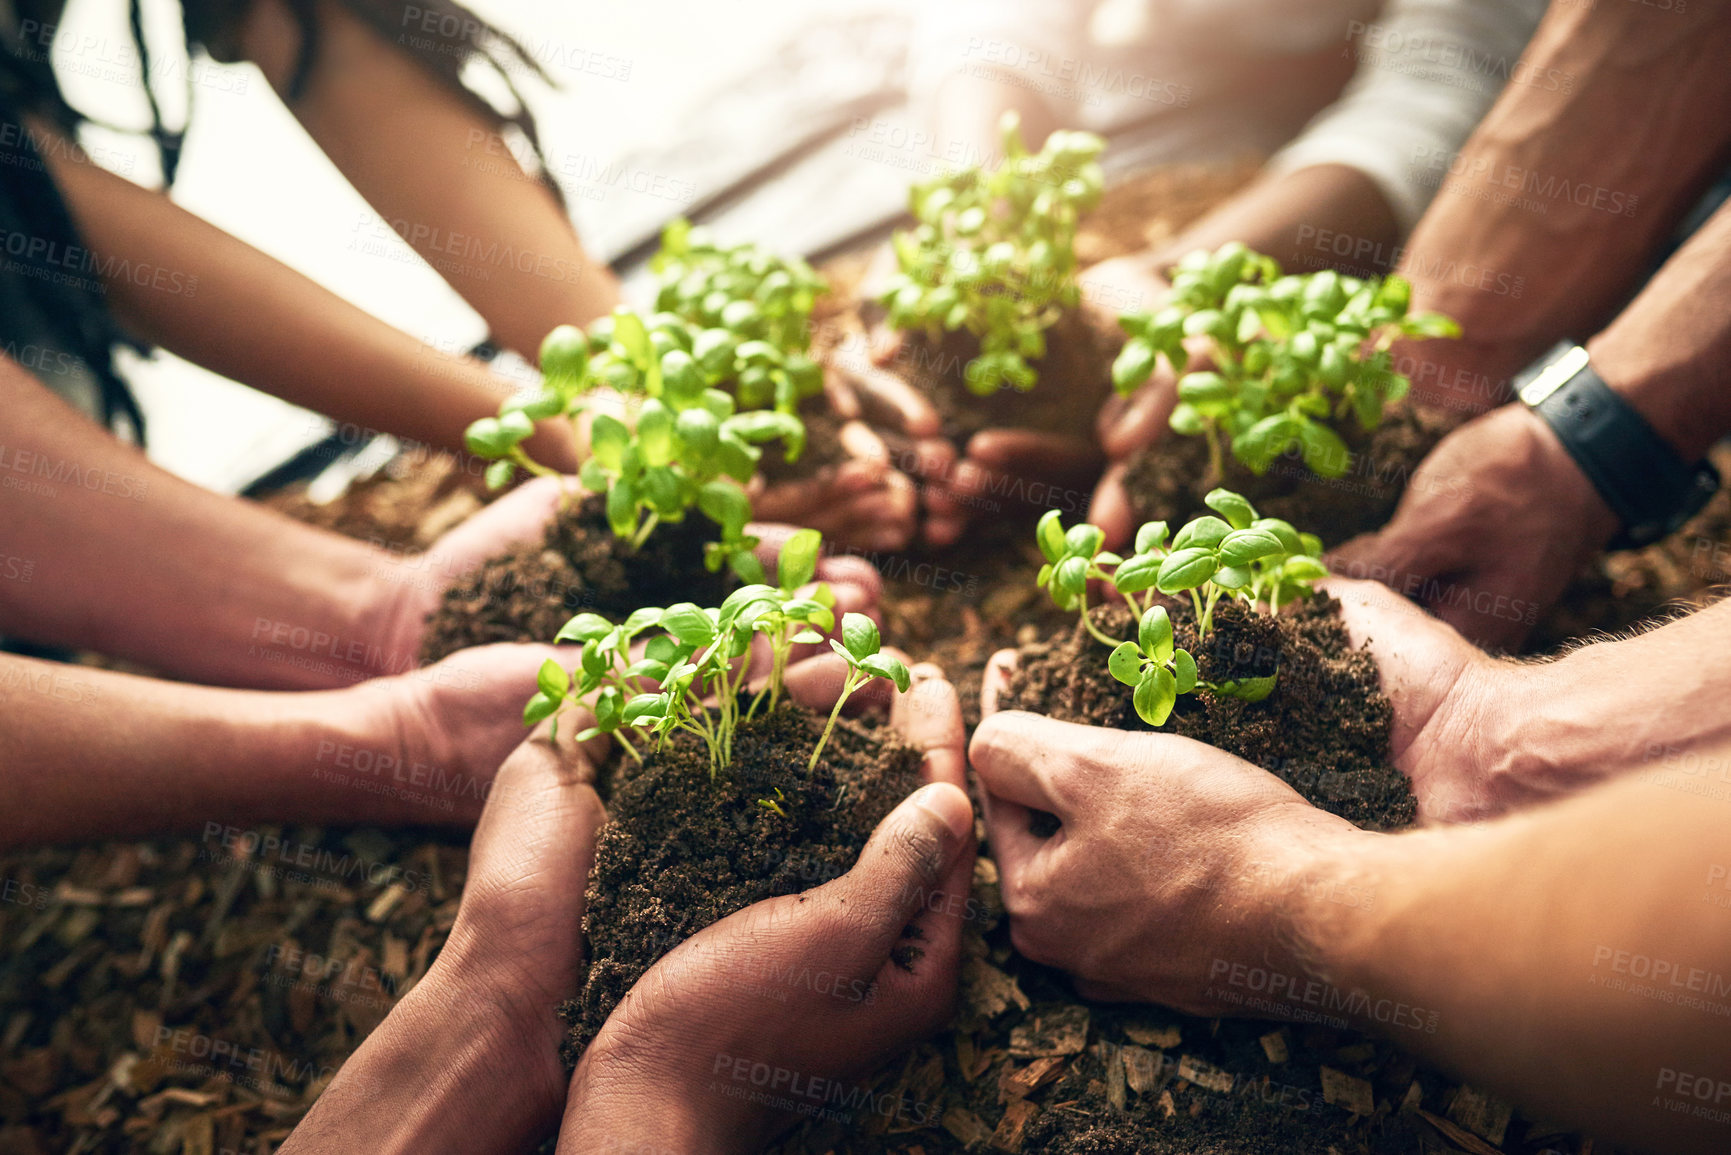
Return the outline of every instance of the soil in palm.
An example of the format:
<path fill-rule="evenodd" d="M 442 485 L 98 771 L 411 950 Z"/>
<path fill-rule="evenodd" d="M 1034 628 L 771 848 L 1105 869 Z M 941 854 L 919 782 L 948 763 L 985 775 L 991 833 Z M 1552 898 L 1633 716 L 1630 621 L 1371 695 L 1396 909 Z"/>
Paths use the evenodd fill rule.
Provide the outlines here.
<path fill-rule="evenodd" d="M 576 612 L 587 611 L 620 621 L 636 608 L 692 601 L 713 606 L 726 594 L 726 575 L 708 572 L 703 563 L 703 545 L 717 536 L 715 524 L 695 512 L 680 522 L 659 524 L 641 548 L 635 549 L 613 533 L 606 520 L 603 497 L 591 493 L 572 505 L 551 522 L 541 542 L 520 545 L 489 561 L 472 574 L 452 584 L 429 619 L 422 646 L 422 659 L 431 662 L 468 647 L 504 642 L 547 642 Z"/>
<path fill-rule="evenodd" d="M 731 767 L 712 779 L 706 748 L 687 734 L 646 758 L 643 767 L 621 762 L 610 792 L 609 821 L 600 835 L 587 890 L 584 936 L 588 965 L 578 996 L 561 1006 L 560 1016 L 571 1027 L 563 1055 L 572 1066 L 623 996 L 656 961 L 696 932 L 760 900 L 802 892 L 850 870 L 878 822 L 919 784 L 920 753 L 883 728 L 842 719 L 814 770 L 805 767 L 826 720 L 791 704 L 738 726 Z M 758 803 L 773 799 L 784 815 Z"/>
<path fill-rule="evenodd" d="M 1168 601 L 1177 644 L 1192 652 L 1201 681 L 1219 683 L 1279 673 L 1273 692 L 1255 703 L 1203 689 L 1182 697 L 1161 730 L 1197 739 L 1251 761 L 1282 778 L 1309 801 L 1367 829 L 1392 829 L 1412 824 L 1417 807 L 1405 777 L 1390 764 L 1388 755 L 1392 713 L 1370 652 L 1352 647 L 1335 599 L 1318 596 L 1279 616 L 1253 612 L 1233 601 L 1217 607 L 1209 637 L 1197 643 L 1194 614 L 1188 602 Z M 1018 668 L 1000 706 L 1037 712 L 1062 720 L 1126 730 L 1151 730 L 1134 710 L 1131 690 L 1107 671 L 1107 649 L 1078 624 L 1055 638 L 1020 648 Z M 1093 622 L 1108 636 L 1127 639 L 1135 634 L 1131 611 L 1116 603 L 1091 610 Z"/>

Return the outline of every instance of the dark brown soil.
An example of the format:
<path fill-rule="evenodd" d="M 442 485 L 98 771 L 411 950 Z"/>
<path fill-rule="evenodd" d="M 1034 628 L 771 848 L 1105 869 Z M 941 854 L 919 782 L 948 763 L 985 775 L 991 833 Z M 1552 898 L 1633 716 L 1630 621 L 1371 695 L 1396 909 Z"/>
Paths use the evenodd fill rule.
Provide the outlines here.
<path fill-rule="evenodd" d="M 435 661 L 465 648 L 496 642 L 549 642 L 572 614 L 587 610 L 618 621 L 639 607 L 667 605 L 685 600 L 712 605 L 726 593 L 726 575 L 711 573 L 703 565 L 703 545 L 714 537 L 715 525 L 699 514 L 657 526 L 641 550 L 634 551 L 607 526 L 602 497 L 591 494 L 559 515 L 540 544 L 520 546 L 486 563 L 473 575 L 452 585 L 429 620 L 422 646 L 422 660 Z"/>
<path fill-rule="evenodd" d="M 1200 646 L 1195 639 L 1194 615 L 1188 602 L 1169 601 L 1177 642 L 1196 658 L 1200 681 L 1215 682 L 1279 674 L 1273 693 L 1254 704 L 1202 688 L 1182 697 L 1161 730 L 1197 739 L 1242 757 L 1281 777 L 1309 801 L 1366 828 L 1389 829 L 1411 825 L 1417 808 L 1406 779 L 1387 759 L 1392 710 L 1382 692 L 1372 655 L 1352 647 L 1335 598 L 1313 599 L 1278 617 L 1255 613 L 1235 602 L 1216 607 L 1214 629 Z M 1004 708 L 1027 709 L 1063 720 L 1127 730 L 1151 729 L 1133 710 L 1131 689 L 1113 678 L 1106 667 L 1107 650 L 1078 624 L 1054 639 L 1020 648 L 1018 669 L 1000 703 Z M 1131 611 L 1118 603 L 1091 610 L 1094 624 L 1109 636 L 1128 639 L 1134 632 Z"/>
<path fill-rule="evenodd" d="M 800 415 L 806 426 L 807 444 L 797 461 L 789 463 L 784 456 L 780 442 L 772 442 L 764 446 L 758 471 L 768 484 L 813 477 L 825 468 L 841 464 L 848 459 L 848 454 L 841 441 L 840 432 L 844 424 L 822 395 L 808 398 L 800 405 Z"/>
<path fill-rule="evenodd" d="M 1032 363 L 1040 378 L 1027 393 L 1006 387 L 985 398 L 968 391 L 963 373 L 968 362 L 979 354 L 979 342 L 965 330 L 947 333 L 936 344 L 922 332 L 908 333 L 898 355 L 886 367 L 931 396 L 944 421 L 943 435 L 959 445 L 982 429 L 1016 427 L 1094 439 L 1095 416 L 1111 391 L 1111 366 L 1123 344 L 1123 334 L 1090 326 L 1081 310 L 1067 311 L 1047 332 L 1047 356 Z"/>
<path fill-rule="evenodd" d="M 918 785 L 921 755 L 888 731 L 842 720 L 812 773 L 804 767 L 825 720 L 801 708 L 789 706 L 738 727 L 731 770 L 712 781 L 706 750 L 696 738 L 686 735 L 615 781 L 588 886 L 584 931 L 588 968 L 579 994 L 560 1009 L 571 1030 L 563 1055 L 571 1067 L 622 997 L 654 962 L 699 930 L 760 900 L 800 892 L 839 876 L 852 866 L 877 822 Z M 776 798 L 786 818 L 757 805 Z"/>
<path fill-rule="evenodd" d="M 1165 520 L 1176 525 L 1207 511 L 1202 498 L 1218 484 L 1248 497 L 1263 516 L 1279 517 L 1303 529 L 1316 531 L 1330 547 L 1383 526 L 1389 520 L 1413 473 L 1427 453 L 1459 420 L 1439 412 L 1402 407 L 1393 411 L 1374 433 L 1367 435 L 1353 426 L 1344 435 L 1354 455 L 1347 473 L 1339 478 L 1322 478 L 1311 472 L 1294 453 L 1279 458 L 1266 474 L 1258 477 L 1228 455 L 1225 479 L 1212 478 L 1205 438 L 1166 433 L 1156 445 L 1132 458 L 1124 481 L 1139 520 Z"/>

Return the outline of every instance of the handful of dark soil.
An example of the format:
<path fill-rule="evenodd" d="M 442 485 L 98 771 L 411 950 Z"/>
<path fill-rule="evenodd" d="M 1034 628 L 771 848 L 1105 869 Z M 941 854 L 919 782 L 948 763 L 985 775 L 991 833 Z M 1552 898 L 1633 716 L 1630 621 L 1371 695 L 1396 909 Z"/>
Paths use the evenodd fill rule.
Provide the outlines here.
<path fill-rule="evenodd" d="M 1262 516 L 1281 518 L 1296 526 L 1318 527 L 1326 546 L 1337 546 L 1356 536 L 1382 528 L 1390 520 L 1418 465 L 1459 419 L 1435 410 L 1393 409 L 1378 428 L 1367 435 L 1355 426 L 1342 432 L 1352 453 L 1345 475 L 1327 479 L 1310 471 L 1295 452 L 1280 456 L 1266 473 L 1257 476 L 1227 453 L 1224 479 L 1212 479 L 1206 438 L 1165 432 L 1159 442 L 1131 457 L 1123 483 L 1139 523 L 1161 519 L 1178 526 L 1208 511 L 1203 497 L 1218 485 L 1247 497 Z"/>
<path fill-rule="evenodd" d="M 641 766 L 622 761 L 609 800 L 610 821 L 601 832 L 588 886 L 584 928 L 587 968 L 579 994 L 559 1009 L 571 1029 L 562 1057 L 572 1067 L 624 995 L 657 960 L 701 929 L 758 901 L 807 890 L 849 871 L 880 820 L 919 785 L 920 753 L 885 729 L 841 719 L 814 771 L 805 766 L 825 720 L 791 704 L 743 725 L 735 733 L 733 766 L 712 781 L 706 749 L 694 738 L 683 734 Z M 760 799 L 775 800 L 785 816 L 757 804 Z"/>
<path fill-rule="evenodd" d="M 1392 712 L 1370 653 L 1352 648 L 1336 599 L 1320 595 L 1279 616 L 1256 613 L 1233 601 L 1216 607 L 1211 634 L 1198 645 L 1189 601 L 1167 600 L 1177 644 L 1195 657 L 1200 680 L 1219 683 L 1279 673 L 1273 693 L 1256 704 L 1203 689 L 1179 697 L 1173 713 L 1160 730 L 1200 740 L 1254 763 L 1279 776 L 1310 802 L 1367 829 L 1394 829 L 1412 824 L 1417 806 L 1406 778 L 1388 762 Z M 1131 688 L 1113 678 L 1107 667 L 1108 650 L 1077 624 L 1067 635 L 1020 648 L 1018 669 L 1000 703 L 1003 708 L 1029 710 L 1061 720 L 1128 730 L 1151 729 L 1134 711 Z M 1117 604 L 1093 608 L 1091 620 L 1109 636 L 1133 638 L 1136 624 L 1128 608 Z"/>
<path fill-rule="evenodd" d="M 600 494 L 589 494 L 565 508 L 550 522 L 541 543 L 521 545 L 486 563 L 476 573 L 450 587 L 428 623 L 422 644 L 422 659 L 431 663 L 465 648 L 496 643 L 543 642 L 551 640 L 573 614 L 587 610 L 618 622 L 638 608 L 687 601 L 716 605 L 727 592 L 727 575 L 708 571 L 704 565 L 704 543 L 715 538 L 715 524 L 696 513 L 677 523 L 661 523 L 637 551 L 612 532 L 605 515 L 605 500 Z"/>
<path fill-rule="evenodd" d="M 1027 393 L 1006 387 L 986 397 L 967 390 L 964 367 L 981 352 L 978 339 L 965 330 L 946 332 L 937 343 L 921 332 L 908 332 L 898 356 L 885 367 L 931 397 L 944 421 L 942 435 L 960 445 L 985 428 L 1015 427 L 1093 439 L 1097 414 L 1111 391 L 1111 366 L 1123 345 L 1123 334 L 1091 326 L 1078 308 L 1066 312 L 1046 333 L 1047 354 L 1030 363 L 1038 374 L 1038 381 Z"/>

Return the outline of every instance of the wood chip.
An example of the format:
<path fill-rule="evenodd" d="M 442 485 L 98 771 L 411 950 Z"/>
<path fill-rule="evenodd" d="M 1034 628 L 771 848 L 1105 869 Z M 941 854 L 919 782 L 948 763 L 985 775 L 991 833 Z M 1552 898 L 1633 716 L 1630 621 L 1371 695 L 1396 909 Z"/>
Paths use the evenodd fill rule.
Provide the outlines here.
<path fill-rule="evenodd" d="M 1125 1114 L 1127 1103 L 1127 1084 L 1125 1067 L 1118 1046 L 1103 1042 L 1102 1047 L 1106 1049 L 1105 1061 L 1106 1071 L 1106 1098 L 1109 1109 L 1120 1115 Z"/>
<path fill-rule="evenodd" d="M 1224 1093 L 1230 1092 L 1234 1083 L 1234 1075 L 1199 1059 L 1187 1055 L 1181 1056 L 1177 1070 L 1178 1076 L 1208 1090 Z"/>
<path fill-rule="evenodd" d="M 1447 1119 L 1419 1108 L 1416 1113 L 1458 1147 L 1475 1155 L 1505 1155 L 1501 1150 Z"/>
<path fill-rule="evenodd" d="M 1011 1102 L 990 1139 L 991 1146 L 998 1150 L 1015 1153 L 1021 1152 L 1027 1126 L 1038 1115 L 1039 1107 L 1023 1098 Z"/>
<path fill-rule="evenodd" d="M 981 958 L 971 957 L 964 961 L 962 983 L 964 1004 L 970 1013 L 986 1019 L 994 1018 L 1013 1005 L 1024 1011 L 1031 1007 L 1031 1003 L 1014 978 Z"/>
<path fill-rule="evenodd" d="M 1153 1090 L 1159 1083 L 1161 1067 L 1165 1065 L 1165 1055 L 1134 1045 L 1127 1045 L 1119 1049 L 1125 1072 L 1126 1080 L 1130 1089 L 1140 1094 Z"/>
<path fill-rule="evenodd" d="M 1026 1066 L 1013 1070 L 1007 1067 L 1000 1077 L 999 1088 L 1001 1102 L 1024 1098 L 1040 1088 L 1058 1079 L 1067 1067 L 1069 1060 L 1058 1056 L 1037 1058 Z"/>
<path fill-rule="evenodd" d="M 1011 1031 L 1010 1055 L 1021 1058 L 1078 1054 L 1086 1048 L 1090 1017 L 1089 1008 L 1080 1004 L 1055 1009 L 1036 1016 L 1032 1022 L 1018 1025 Z"/>
<path fill-rule="evenodd" d="M 1372 1087 L 1368 1082 L 1327 1066 L 1321 1066 L 1320 1077 L 1325 1101 L 1330 1104 L 1340 1106 L 1353 1113 L 1368 1116 L 1374 1112 L 1374 1096 Z"/>
<path fill-rule="evenodd" d="M 1462 1086 L 1457 1091 L 1447 1110 L 1447 1118 L 1498 1146 L 1503 1142 L 1512 1114 L 1512 1105 L 1468 1086 Z"/>
<path fill-rule="evenodd" d="M 1259 1041 L 1269 1062 L 1276 1065 L 1284 1064 L 1289 1059 L 1289 1045 L 1284 1031 L 1278 1030 L 1260 1037 Z"/>
<path fill-rule="evenodd" d="M 958 1105 L 949 1109 L 942 1118 L 942 1126 L 958 1141 L 967 1146 L 987 1141 L 993 1133 L 993 1129 L 989 1127 L 974 1113 Z"/>
<path fill-rule="evenodd" d="M 1144 1046 L 1165 1049 L 1179 1046 L 1182 1040 L 1180 1028 L 1176 1026 L 1154 1027 L 1143 1025 L 1125 1025 L 1122 1032 L 1134 1042 Z"/>
<path fill-rule="evenodd" d="M 1159 1096 L 1158 1104 L 1165 1118 L 1170 1119 L 1176 1116 L 1177 1111 L 1175 1103 L 1170 1090 L 1163 1090 Z"/>
<path fill-rule="evenodd" d="M 399 884 L 392 884 L 379 894 L 369 906 L 366 912 L 367 920 L 378 924 L 385 921 L 410 892 L 407 888 Z"/>
<path fill-rule="evenodd" d="M 1401 1113 L 1411 1113 L 1417 1110 L 1422 1106 L 1423 1096 L 1422 1088 L 1418 1080 L 1414 1079 L 1403 1096 L 1400 1108 Z"/>

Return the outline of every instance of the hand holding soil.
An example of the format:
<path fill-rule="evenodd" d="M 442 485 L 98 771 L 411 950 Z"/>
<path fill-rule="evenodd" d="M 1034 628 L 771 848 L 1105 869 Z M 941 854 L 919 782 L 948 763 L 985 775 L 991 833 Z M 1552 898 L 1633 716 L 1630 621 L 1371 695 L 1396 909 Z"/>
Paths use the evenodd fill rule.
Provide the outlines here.
<path fill-rule="evenodd" d="M 1616 519 L 1589 480 L 1541 418 L 1520 405 L 1507 405 L 1476 419 L 1446 436 L 1416 470 L 1391 522 L 1384 530 L 1349 541 L 1331 560 L 1335 570 L 1347 576 L 1377 580 L 1431 608 L 1437 616 L 1480 645 L 1514 649 L 1588 559 L 1601 551 L 1617 529 Z"/>
<path fill-rule="evenodd" d="M 831 1090 L 864 1075 L 947 1020 L 955 996 L 964 921 L 950 912 L 966 904 L 974 858 L 972 809 L 962 789 L 965 771 L 959 702 L 934 667 L 916 667 L 914 688 L 892 706 L 892 724 L 905 742 L 922 752 L 924 786 L 883 819 L 850 872 L 815 889 L 757 903 L 701 931 L 658 962 L 635 986 L 588 1048 L 573 1079 L 559 1149 L 562 1153 L 613 1150 L 622 1139 L 662 1151 L 749 1151 L 797 1120 L 835 1106 Z"/>
<path fill-rule="evenodd" d="M 1346 821 L 1314 808 L 1277 777 L 1217 749 L 1176 735 L 1138 734 L 1078 725 L 1020 712 L 1003 712 L 986 719 L 975 733 L 968 754 L 982 785 L 985 821 L 1015 947 L 1031 960 L 1070 972 L 1083 998 L 1156 1002 L 1198 1014 L 1233 1013 L 1233 1003 L 1210 998 L 1205 989 L 1214 960 L 1256 960 L 1276 966 L 1282 916 L 1270 881 L 1304 874 L 1314 847 L 1361 835 Z M 1061 826 L 1048 838 L 1031 826 L 1037 811 L 1056 816 Z"/>

